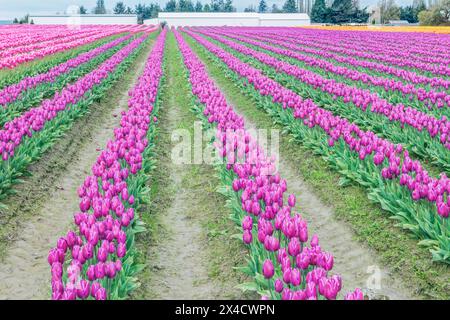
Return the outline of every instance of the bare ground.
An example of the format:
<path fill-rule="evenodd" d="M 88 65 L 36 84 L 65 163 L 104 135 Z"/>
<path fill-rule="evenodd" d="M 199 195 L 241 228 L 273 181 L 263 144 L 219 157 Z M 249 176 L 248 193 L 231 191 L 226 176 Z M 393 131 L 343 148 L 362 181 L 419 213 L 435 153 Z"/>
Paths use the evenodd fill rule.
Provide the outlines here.
<path fill-rule="evenodd" d="M 46 260 L 49 249 L 56 244 L 57 239 L 65 234 L 72 225 L 73 214 L 78 210 L 79 201 L 76 190 L 90 173 L 90 169 L 98 156 L 100 150 L 106 146 L 107 141 L 113 137 L 113 128 L 117 126 L 120 120 L 120 112 L 127 109 L 128 90 L 132 88 L 143 69 L 149 50 L 148 45 L 140 54 L 136 62 L 122 80 L 112 88 L 111 95 L 99 104 L 90 107 L 94 110 L 91 114 L 77 122 L 64 139 L 30 169 L 33 176 L 22 185 L 18 187 L 18 195 L 11 198 L 7 203 L 9 207 L 8 212 L 2 215 L 2 220 L 8 220 L 9 228 L 1 231 L 3 235 L 9 240 L 4 249 L 3 262 L 0 266 L 0 299 L 47 299 L 50 295 L 50 269 Z"/>

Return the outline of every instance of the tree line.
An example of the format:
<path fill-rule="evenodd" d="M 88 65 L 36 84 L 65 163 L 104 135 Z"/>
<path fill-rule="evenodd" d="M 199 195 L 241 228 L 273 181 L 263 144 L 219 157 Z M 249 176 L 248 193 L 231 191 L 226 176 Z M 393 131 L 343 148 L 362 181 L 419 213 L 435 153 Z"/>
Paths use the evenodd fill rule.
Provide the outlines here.
<path fill-rule="evenodd" d="M 436 4 L 428 8 L 427 7 L 424 0 L 414 1 L 413 5 L 401 7 L 396 4 L 394 0 L 379 0 L 378 7 L 381 24 L 386 24 L 393 20 L 404 20 L 410 23 L 419 23 L 422 25 L 438 25 L 449 24 L 450 14 L 450 0 L 441 0 Z M 333 24 L 356 23 L 365 23 L 376 24 L 375 17 L 368 21 L 370 15 L 367 11 L 367 8 L 359 9 L 357 1 L 353 0 L 335 0 L 330 8 L 326 6 L 325 0 L 316 0 L 312 8 L 311 15 L 311 21 L 315 23 L 328 23 Z"/>
<path fill-rule="evenodd" d="M 360 9 L 357 1 L 351 0 L 335 0 L 330 7 L 326 6 L 325 0 L 316 0 L 312 8 L 311 13 L 311 21 L 315 23 L 345 24 L 346 23 L 366 23 L 369 17 L 369 13 L 367 12 L 367 8 Z"/>
<path fill-rule="evenodd" d="M 391 20 L 405 20 L 411 23 L 419 23 L 422 25 L 442 25 L 449 24 L 450 14 L 450 0 L 441 0 L 427 8 L 424 0 L 416 1 L 411 5 L 403 7 L 399 7 L 395 2 L 395 0 L 381 0 L 377 3 L 380 10 L 381 23 L 383 24 L 387 23 Z"/>
<path fill-rule="evenodd" d="M 379 0 L 378 5 L 380 12 L 381 23 L 384 24 L 392 20 L 405 20 L 411 23 L 415 23 L 419 22 L 423 25 L 436 25 L 449 24 L 450 14 L 450 0 L 441 0 L 433 6 L 427 8 L 425 4 L 425 0 L 414 1 L 413 5 L 398 7 L 394 0 Z M 156 18 L 159 12 L 235 12 L 236 8 L 234 7 L 233 0 L 212 0 L 208 3 L 203 4 L 201 1 L 185 0 L 168 0 L 162 8 L 158 3 L 142 4 L 138 4 L 133 8 L 127 5 L 122 1 L 116 3 L 113 9 L 113 14 L 136 14 L 140 23 L 146 19 Z M 344 24 L 349 23 L 375 23 L 376 20 L 368 21 L 370 14 L 366 8 L 359 8 L 358 0 L 334 0 L 331 6 L 327 6 L 325 0 L 315 0 L 311 12 L 311 22 L 316 23 Z M 244 12 L 256 12 L 263 13 L 267 12 L 278 13 L 298 13 L 297 0 L 285 0 L 283 6 L 279 8 L 276 3 L 269 9 L 266 0 L 260 0 L 257 6 L 251 5 L 244 9 Z M 95 14 L 106 14 L 107 11 L 104 0 L 97 0 L 96 6 L 90 11 Z M 14 23 L 28 23 L 28 15 L 20 19 L 14 19 Z M 80 14 L 87 14 L 89 10 L 82 5 L 80 8 Z"/>

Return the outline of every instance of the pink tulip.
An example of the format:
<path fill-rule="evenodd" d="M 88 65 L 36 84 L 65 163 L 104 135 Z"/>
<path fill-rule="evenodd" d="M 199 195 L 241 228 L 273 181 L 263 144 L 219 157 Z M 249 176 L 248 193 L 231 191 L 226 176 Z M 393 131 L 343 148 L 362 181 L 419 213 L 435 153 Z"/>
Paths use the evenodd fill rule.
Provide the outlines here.
<path fill-rule="evenodd" d="M 252 235 L 251 231 L 247 230 L 245 230 L 243 234 L 243 242 L 246 244 L 250 244 L 252 241 Z"/>
<path fill-rule="evenodd" d="M 290 207 L 294 207 L 296 202 L 296 200 L 295 195 L 291 194 L 292 195 L 289 195 L 288 199 L 288 203 Z"/>
<path fill-rule="evenodd" d="M 266 279 L 269 279 L 273 277 L 274 273 L 274 267 L 272 261 L 268 259 L 266 259 L 263 265 L 263 274 Z"/>
<path fill-rule="evenodd" d="M 282 280 L 278 279 L 276 279 L 274 284 L 275 290 L 277 293 L 281 293 L 283 290 L 283 286 L 284 288 Z"/>

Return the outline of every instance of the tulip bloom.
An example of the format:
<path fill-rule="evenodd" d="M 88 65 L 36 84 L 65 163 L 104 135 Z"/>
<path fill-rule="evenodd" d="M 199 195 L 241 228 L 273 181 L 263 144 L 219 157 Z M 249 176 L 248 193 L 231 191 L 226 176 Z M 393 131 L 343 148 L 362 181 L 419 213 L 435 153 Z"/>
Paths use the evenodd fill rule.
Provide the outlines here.
<path fill-rule="evenodd" d="M 271 260 L 268 259 L 264 261 L 263 268 L 263 274 L 266 279 L 269 279 L 273 277 L 274 273 L 274 268 L 273 264 Z"/>

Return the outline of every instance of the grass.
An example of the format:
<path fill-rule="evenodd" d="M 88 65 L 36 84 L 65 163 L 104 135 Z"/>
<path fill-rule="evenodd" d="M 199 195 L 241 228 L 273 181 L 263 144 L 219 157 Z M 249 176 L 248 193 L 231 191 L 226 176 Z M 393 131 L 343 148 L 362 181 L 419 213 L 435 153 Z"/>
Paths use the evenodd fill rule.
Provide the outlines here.
<path fill-rule="evenodd" d="M 158 135 L 156 149 L 156 168 L 149 183 L 151 190 L 150 196 L 152 200 L 141 219 L 147 224 L 148 231 L 137 238 L 137 247 L 139 251 L 139 262 L 147 266 L 138 276 L 141 287 L 132 295 L 132 299 L 153 299 L 158 289 L 152 286 L 152 278 L 160 276 L 156 274 L 159 269 L 151 266 L 156 253 L 159 241 L 167 241 L 168 229 L 161 222 L 161 216 L 170 209 L 171 204 L 178 191 L 168 172 L 174 169 L 171 159 L 171 135 L 173 129 L 187 129 L 193 137 L 193 124 L 197 119 L 190 109 L 194 102 L 190 86 L 186 77 L 186 70 L 183 64 L 174 36 L 171 32 L 167 38 L 165 64 L 166 81 L 162 104 L 159 114 Z M 215 191 L 220 182 L 213 166 L 203 165 L 186 165 L 182 174 L 181 184 L 192 196 L 184 205 L 186 216 L 195 223 L 199 223 L 202 230 L 202 242 L 208 259 L 204 261 L 208 274 L 208 278 L 220 287 L 220 296 L 232 299 L 244 297 L 234 286 L 244 281 L 244 276 L 233 268 L 244 265 L 246 253 L 245 247 L 237 240 L 230 236 L 235 233 L 235 226 L 229 218 L 229 211 L 225 207 L 225 198 Z"/>
<path fill-rule="evenodd" d="M 355 185 L 344 187 L 339 186 L 340 175 L 330 169 L 322 158 L 305 149 L 288 135 L 283 133 L 280 140 L 280 151 L 293 165 L 306 182 L 322 201 L 333 208 L 337 218 L 345 221 L 353 228 L 356 239 L 366 244 L 377 253 L 383 263 L 392 271 L 398 274 L 408 287 L 423 298 L 449 299 L 450 285 L 448 280 L 450 276 L 449 268 L 445 265 L 433 263 L 427 250 L 417 246 L 417 240 L 412 238 L 405 232 L 395 227 L 393 220 L 389 219 L 389 215 L 381 209 L 381 207 L 370 202 L 364 189 Z M 224 64 L 219 65 L 213 62 L 212 55 L 206 51 L 190 37 L 185 36 L 186 40 L 207 66 L 210 75 L 217 83 L 239 112 L 259 127 L 264 128 L 274 127 L 283 132 L 283 128 L 273 124 L 272 119 L 267 115 L 257 109 L 252 99 L 244 95 L 231 79 L 225 78 L 223 70 Z"/>

